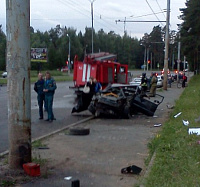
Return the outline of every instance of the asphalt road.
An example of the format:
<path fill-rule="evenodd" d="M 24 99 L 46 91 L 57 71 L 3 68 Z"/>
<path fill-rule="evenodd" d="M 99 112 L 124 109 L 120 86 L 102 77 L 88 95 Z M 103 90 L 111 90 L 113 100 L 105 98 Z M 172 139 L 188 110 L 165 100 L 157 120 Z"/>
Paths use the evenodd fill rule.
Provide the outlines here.
<path fill-rule="evenodd" d="M 52 123 L 49 123 L 43 120 L 39 120 L 38 108 L 37 101 L 37 95 L 34 91 L 33 89 L 33 85 L 31 85 L 31 120 L 32 138 L 37 138 L 44 135 L 66 126 L 92 115 L 87 111 L 76 114 L 71 115 L 71 111 L 74 105 L 74 99 L 75 97 L 73 89 L 69 89 L 69 86 L 73 86 L 73 82 L 63 82 L 61 83 L 57 83 L 57 88 L 54 99 L 54 107 L 53 105 L 54 114 L 57 120 Z M 0 153 L 4 152 L 4 151 L 8 150 L 8 122 L 7 95 L 7 86 L 3 85 L 5 86 L 0 87 Z M 143 71 L 141 70 L 139 71 L 133 71 L 133 77 L 135 77 L 141 75 Z M 149 76 L 151 72 L 149 71 L 146 76 Z"/>
<path fill-rule="evenodd" d="M 71 115 L 71 110 L 74 105 L 74 100 L 75 96 L 73 90 L 68 88 L 70 87 L 68 86 L 73 86 L 73 82 L 63 82 L 61 83 L 57 83 L 57 89 L 55 94 L 53 108 L 56 119 L 57 120 L 52 123 L 47 122 L 43 120 L 39 120 L 38 108 L 37 101 L 37 95 L 34 91 L 33 89 L 33 85 L 31 85 L 31 120 L 32 138 L 36 138 L 44 135 L 51 132 L 63 127 L 67 125 L 78 121 L 89 116 L 91 114 L 88 112 L 84 112 L 80 114 L 76 115 Z M 7 98 L 7 86 L 3 85 L 5 86 L 0 87 L 0 154 L 8 149 L 8 119 Z M 45 119 L 46 117 L 46 111 L 45 113 Z M 65 121 L 65 123 L 62 122 Z"/>

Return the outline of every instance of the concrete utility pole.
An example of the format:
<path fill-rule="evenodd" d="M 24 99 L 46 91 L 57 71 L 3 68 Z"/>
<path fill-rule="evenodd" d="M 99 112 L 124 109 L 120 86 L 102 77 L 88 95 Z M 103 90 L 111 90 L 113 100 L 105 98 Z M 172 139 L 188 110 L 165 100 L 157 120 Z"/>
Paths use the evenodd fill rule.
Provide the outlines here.
<path fill-rule="evenodd" d="M 170 12 L 170 0 L 167 0 L 167 10 L 166 25 L 165 41 L 165 51 L 164 66 L 164 76 L 163 89 L 166 90 L 167 90 L 167 86 L 168 74 L 168 61 L 169 45 L 169 28 Z"/>
<path fill-rule="evenodd" d="M 180 58 L 181 48 L 180 36 L 180 32 L 179 34 L 179 38 L 178 47 L 178 55 L 177 68 L 178 72 L 177 73 L 177 80 L 179 83 L 179 74 L 180 68 L 181 56 Z"/>
<path fill-rule="evenodd" d="M 70 74 L 71 65 L 70 56 L 71 44 L 70 45 L 71 41 L 69 34 L 67 34 L 67 35 L 69 39 L 69 48 L 68 61 L 68 74 Z"/>
<path fill-rule="evenodd" d="M 144 56 L 144 72 L 146 68 L 145 69 L 146 63 L 146 45 L 143 47 L 145 47 Z"/>
<path fill-rule="evenodd" d="M 7 26 L 6 24 L 7 38 L 7 61 L 8 81 L 7 85 L 8 93 L 8 120 L 9 154 L 9 164 L 10 168 L 15 169 L 20 169 L 23 163 L 30 162 L 31 160 L 31 106 L 30 83 L 30 0 L 16 0 L 18 1 L 10 0 L 6 0 L 6 18 Z"/>
<path fill-rule="evenodd" d="M 147 64 L 146 62 L 147 66 L 147 72 L 149 69 L 148 70 L 149 63 L 148 65 L 149 55 L 149 45 L 147 48 L 147 55 L 146 60 Z"/>
<path fill-rule="evenodd" d="M 91 3 L 91 10 L 92 24 L 92 55 L 93 53 L 93 31 L 94 33 L 93 24 L 93 19 L 94 21 L 93 16 L 93 4 L 95 0 L 92 0 Z"/>

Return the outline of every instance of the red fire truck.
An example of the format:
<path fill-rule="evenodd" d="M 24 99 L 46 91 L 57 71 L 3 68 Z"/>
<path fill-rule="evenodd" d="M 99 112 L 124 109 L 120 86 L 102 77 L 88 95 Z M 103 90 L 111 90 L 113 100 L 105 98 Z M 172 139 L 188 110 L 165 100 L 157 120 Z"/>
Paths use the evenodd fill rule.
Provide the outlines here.
<path fill-rule="evenodd" d="M 75 112 L 80 112 L 87 109 L 89 105 L 92 98 L 90 94 L 85 94 L 82 90 L 84 86 L 89 80 L 90 77 L 96 78 L 97 81 L 101 83 L 102 87 L 105 88 L 109 83 L 113 84 L 114 83 L 127 84 L 128 80 L 128 65 L 122 64 L 118 62 L 116 62 L 116 55 L 107 53 L 108 52 L 100 52 L 102 53 L 97 53 L 89 54 L 85 56 L 84 61 L 79 61 L 77 56 L 75 56 L 74 61 L 74 72 L 73 77 L 75 92 L 77 96 L 77 105 L 72 109 L 72 113 Z"/>
<path fill-rule="evenodd" d="M 74 62 L 74 72 L 73 76 L 74 86 L 77 87 L 83 87 L 89 79 L 91 77 L 96 78 L 98 82 L 100 82 L 104 88 L 106 86 L 110 83 L 121 83 L 126 84 L 128 81 L 128 65 L 121 64 L 117 62 L 115 62 L 116 58 L 116 55 L 107 53 L 106 52 L 102 52 L 100 53 L 95 53 L 86 55 L 83 62 L 82 61 L 78 61 L 77 57 L 75 57 Z"/>

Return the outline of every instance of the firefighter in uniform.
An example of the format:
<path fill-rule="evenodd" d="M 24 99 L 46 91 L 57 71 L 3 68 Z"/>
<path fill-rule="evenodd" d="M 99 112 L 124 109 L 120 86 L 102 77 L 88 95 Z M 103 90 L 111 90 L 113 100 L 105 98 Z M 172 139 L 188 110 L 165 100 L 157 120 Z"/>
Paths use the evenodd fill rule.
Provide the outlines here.
<path fill-rule="evenodd" d="M 45 120 L 51 122 L 54 120 L 55 120 L 53 112 L 53 100 L 55 91 L 57 87 L 56 84 L 55 80 L 52 78 L 51 77 L 50 72 L 46 72 L 46 79 L 44 85 L 44 90 L 43 90 L 45 94 L 45 101 L 47 109 L 48 118 Z"/>
<path fill-rule="evenodd" d="M 146 95 L 147 87 L 147 80 L 148 82 L 146 75 L 146 73 L 142 73 L 141 86 L 141 95 L 140 93 L 141 97 L 149 97 Z"/>
<path fill-rule="evenodd" d="M 37 97 L 39 108 L 39 114 L 40 118 L 39 118 L 40 120 L 43 119 L 43 106 L 45 99 L 45 95 L 43 91 L 44 87 L 44 82 L 46 81 L 44 81 L 42 73 L 39 73 L 38 76 L 38 80 L 39 81 L 35 82 L 34 87 L 35 92 L 37 93 Z"/>
<path fill-rule="evenodd" d="M 149 96 L 151 97 L 155 97 L 157 85 L 157 78 L 156 73 L 152 73 L 151 85 L 150 92 Z"/>

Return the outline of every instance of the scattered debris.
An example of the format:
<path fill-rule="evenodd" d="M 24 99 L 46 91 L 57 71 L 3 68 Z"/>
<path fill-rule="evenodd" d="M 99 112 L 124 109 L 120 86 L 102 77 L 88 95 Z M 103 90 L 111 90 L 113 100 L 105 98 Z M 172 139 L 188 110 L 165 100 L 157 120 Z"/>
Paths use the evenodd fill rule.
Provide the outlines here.
<path fill-rule="evenodd" d="M 182 119 L 183 125 L 188 126 L 189 125 L 189 121 L 187 120 L 183 120 Z"/>
<path fill-rule="evenodd" d="M 170 105 L 168 104 L 166 105 L 168 109 L 173 109 L 174 107 L 174 105 Z"/>
<path fill-rule="evenodd" d="M 40 165 L 35 163 L 25 163 L 24 165 L 23 163 L 23 168 L 26 174 L 28 174 L 30 176 L 36 177 L 40 176 Z"/>
<path fill-rule="evenodd" d="M 71 187 L 80 187 L 80 181 L 79 180 L 75 180 L 73 182 L 72 180 L 72 184 Z"/>
<path fill-rule="evenodd" d="M 71 180 L 73 178 L 70 176 L 68 177 L 63 178 L 66 180 Z"/>
<path fill-rule="evenodd" d="M 156 118 L 159 117 L 155 115 L 152 117 Z"/>
<path fill-rule="evenodd" d="M 128 173 L 133 174 L 139 174 L 142 170 L 143 169 L 137 166 L 133 165 L 122 169 L 121 168 L 121 173 L 124 174 L 130 174 Z"/>
<path fill-rule="evenodd" d="M 163 124 L 155 124 L 154 127 L 159 127 Z"/>
<path fill-rule="evenodd" d="M 176 118 L 183 113 L 181 112 L 180 112 L 173 117 Z"/>
<path fill-rule="evenodd" d="M 200 128 L 189 128 L 188 131 L 189 134 L 193 134 L 200 135 Z"/>
<path fill-rule="evenodd" d="M 90 133 L 90 128 L 76 127 L 72 127 L 74 128 L 70 128 L 69 131 L 69 135 L 89 135 Z"/>
<path fill-rule="evenodd" d="M 38 147 L 38 149 L 49 149 L 49 147 Z"/>

